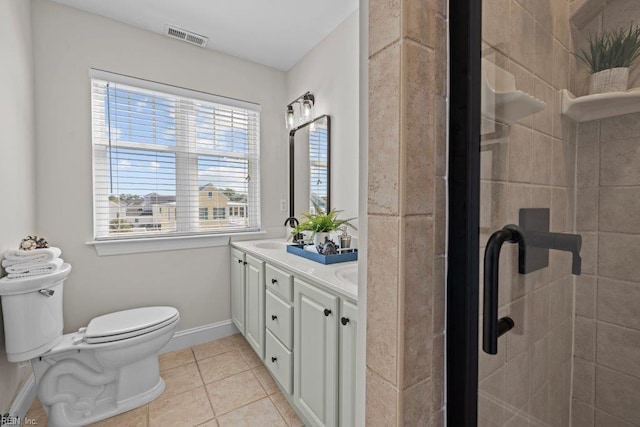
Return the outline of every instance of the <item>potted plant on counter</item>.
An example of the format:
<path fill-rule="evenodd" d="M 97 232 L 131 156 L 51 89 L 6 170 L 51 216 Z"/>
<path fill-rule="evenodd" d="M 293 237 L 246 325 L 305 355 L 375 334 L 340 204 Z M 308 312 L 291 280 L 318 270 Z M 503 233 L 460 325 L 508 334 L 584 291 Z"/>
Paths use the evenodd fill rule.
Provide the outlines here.
<path fill-rule="evenodd" d="M 626 91 L 628 87 L 629 68 L 640 55 L 640 27 L 631 25 L 628 30 L 620 29 L 589 37 L 589 51 L 581 50 L 577 57 L 587 65 L 591 74 L 589 84 L 589 94 L 593 94 L 609 92 Z"/>
<path fill-rule="evenodd" d="M 314 203 L 315 213 L 307 213 L 303 214 L 304 220 L 291 230 L 291 237 L 304 232 L 311 232 L 310 239 L 312 239 L 316 247 L 324 243 L 325 239 L 329 239 L 329 233 L 333 231 L 337 230 L 341 227 L 350 227 L 356 231 L 356 227 L 349 222 L 356 218 L 343 219 L 339 219 L 338 214 L 343 211 L 332 209 L 327 213 Z"/>

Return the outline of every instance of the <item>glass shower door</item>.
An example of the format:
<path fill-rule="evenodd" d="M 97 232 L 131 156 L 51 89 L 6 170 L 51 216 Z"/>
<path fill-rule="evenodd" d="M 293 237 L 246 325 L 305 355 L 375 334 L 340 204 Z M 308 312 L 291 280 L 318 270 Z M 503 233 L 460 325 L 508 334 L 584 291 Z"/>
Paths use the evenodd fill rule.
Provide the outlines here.
<path fill-rule="evenodd" d="M 574 274 L 580 273 L 582 238 L 575 232 L 575 125 L 562 116 L 557 105 L 561 91 L 568 87 L 571 64 L 570 43 L 569 0 L 483 0 L 483 11 L 481 65 L 480 222 L 480 277 L 478 389 L 478 426 L 570 426 L 572 358 Z"/>

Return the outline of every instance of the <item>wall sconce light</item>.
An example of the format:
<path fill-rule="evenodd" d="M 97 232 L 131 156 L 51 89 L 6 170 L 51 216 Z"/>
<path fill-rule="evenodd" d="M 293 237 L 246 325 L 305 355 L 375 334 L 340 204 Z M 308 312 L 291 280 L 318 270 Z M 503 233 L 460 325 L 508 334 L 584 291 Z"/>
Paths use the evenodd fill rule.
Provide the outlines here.
<path fill-rule="evenodd" d="M 286 118 L 286 125 L 288 129 L 292 129 L 295 125 L 295 114 L 293 106 L 297 104 L 301 105 L 299 112 L 301 116 L 299 120 L 300 124 L 308 122 L 312 118 L 313 114 L 313 107 L 315 103 L 315 99 L 314 95 L 309 92 L 306 92 L 287 105 Z"/>

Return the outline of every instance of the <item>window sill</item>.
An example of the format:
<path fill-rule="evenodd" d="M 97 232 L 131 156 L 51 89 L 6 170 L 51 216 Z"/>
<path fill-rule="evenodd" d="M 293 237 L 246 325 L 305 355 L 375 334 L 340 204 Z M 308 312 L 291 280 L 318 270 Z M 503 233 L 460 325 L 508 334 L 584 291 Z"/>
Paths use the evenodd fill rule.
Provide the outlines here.
<path fill-rule="evenodd" d="M 87 242 L 86 244 L 94 247 L 98 256 L 106 256 L 130 254 L 189 249 L 214 247 L 227 246 L 232 238 L 241 240 L 254 237 L 261 237 L 267 234 L 265 230 L 248 232 L 208 235 L 177 236 L 145 238 L 114 240 L 104 240 Z"/>

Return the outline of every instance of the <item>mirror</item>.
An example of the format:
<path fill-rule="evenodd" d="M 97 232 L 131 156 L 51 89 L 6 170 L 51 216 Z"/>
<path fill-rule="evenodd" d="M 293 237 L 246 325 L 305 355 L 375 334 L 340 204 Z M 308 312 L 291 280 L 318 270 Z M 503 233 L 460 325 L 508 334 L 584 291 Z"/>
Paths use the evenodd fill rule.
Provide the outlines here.
<path fill-rule="evenodd" d="M 331 177 L 330 168 L 330 119 L 329 115 L 324 115 L 290 130 L 289 137 L 290 163 L 289 167 L 290 191 L 289 195 L 290 215 L 300 220 L 304 213 L 315 213 L 317 205 L 324 213 L 331 209 L 330 181 Z"/>

